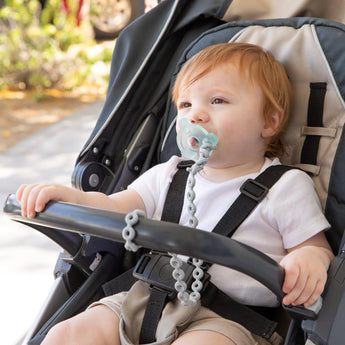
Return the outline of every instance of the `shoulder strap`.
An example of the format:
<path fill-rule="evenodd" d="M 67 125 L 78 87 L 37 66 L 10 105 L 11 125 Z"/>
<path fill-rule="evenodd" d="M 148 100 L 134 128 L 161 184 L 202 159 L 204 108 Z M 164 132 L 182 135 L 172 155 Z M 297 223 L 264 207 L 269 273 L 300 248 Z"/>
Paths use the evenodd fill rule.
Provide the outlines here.
<path fill-rule="evenodd" d="M 179 223 L 180 218 L 182 210 L 184 199 L 185 189 L 189 173 L 188 174 L 187 168 L 193 165 L 194 161 L 189 160 L 187 161 L 181 161 L 177 166 L 178 169 L 176 173 L 173 178 L 168 191 L 162 214 L 161 221 L 168 221 L 174 223 Z"/>
<path fill-rule="evenodd" d="M 309 127 L 324 128 L 323 119 L 324 103 L 327 86 L 327 83 L 319 82 L 314 83 L 310 83 L 310 92 L 308 106 L 307 126 Z M 306 164 L 317 165 L 317 157 L 321 135 L 306 135 L 306 137 L 302 148 L 301 155 L 301 163 Z"/>
<path fill-rule="evenodd" d="M 294 168 L 284 165 L 277 165 L 269 167 L 254 179 L 249 179 L 244 182 L 240 189 L 241 193 L 221 219 L 217 224 L 212 231 L 225 236 L 231 237 L 236 230 L 247 217 L 264 198 L 267 194 L 269 190 L 280 178 L 286 171 L 293 169 Z"/>
<path fill-rule="evenodd" d="M 284 173 L 293 168 L 285 165 L 277 165 L 269 167 L 254 179 L 248 179 L 240 188 L 241 193 L 235 201 L 214 228 L 213 231 L 219 234 L 230 237 L 253 210 L 262 200 L 267 194 L 269 189 L 275 184 Z M 178 171 L 174 176 L 167 194 L 166 201 L 164 206 L 161 220 L 178 223 L 179 222 L 184 200 L 185 188 L 188 176 L 188 172 L 186 168 L 192 165 L 194 161 L 184 161 L 178 164 Z"/>
<path fill-rule="evenodd" d="M 213 231 L 230 237 L 238 227 L 249 214 L 267 194 L 269 189 L 290 167 L 280 165 L 278 166 L 271 166 L 258 176 L 255 180 L 249 179 L 241 186 L 241 194 L 218 223 Z M 276 323 L 258 314 L 254 311 L 236 302 L 215 287 L 211 289 L 211 283 L 208 290 L 202 300 L 203 304 L 221 315 L 242 324 L 250 330 L 255 333 L 266 338 L 270 337 L 276 327 Z M 173 179 L 168 192 L 162 215 L 162 220 L 175 222 L 179 222 L 184 200 L 184 193 L 188 175 L 187 167 L 194 163 L 190 161 L 183 161 L 178 166 L 178 170 Z M 148 305 L 144 317 L 140 334 L 140 343 L 148 343 L 154 341 L 156 329 L 163 309 L 167 300 L 167 292 L 152 288 Z M 234 319 L 233 311 L 235 310 L 236 315 Z M 110 292 L 114 292 L 113 288 Z"/>

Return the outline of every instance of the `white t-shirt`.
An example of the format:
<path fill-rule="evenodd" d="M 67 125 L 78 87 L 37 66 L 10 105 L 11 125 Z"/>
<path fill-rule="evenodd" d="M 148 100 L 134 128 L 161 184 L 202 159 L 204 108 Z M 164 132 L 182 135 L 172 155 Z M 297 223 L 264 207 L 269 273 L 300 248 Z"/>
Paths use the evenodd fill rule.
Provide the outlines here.
<path fill-rule="evenodd" d="M 328 228 L 329 224 L 324 216 L 311 178 L 301 170 L 294 169 L 285 173 L 269 191 L 266 197 L 243 222 L 233 235 L 233 239 L 255 248 L 261 251 L 278 262 L 286 255 L 288 249 L 296 246 L 318 233 Z M 249 178 L 254 178 L 260 173 L 254 173 L 220 183 L 209 181 L 197 173 L 196 177 L 195 192 L 196 216 L 198 220 L 198 229 L 207 231 L 211 231 L 240 194 L 240 186 Z M 223 291 L 238 301 L 247 305 L 274 306 L 278 303 L 275 295 L 263 285 L 251 277 L 229 268 L 214 264 L 209 270 L 212 282 Z M 173 156 L 168 162 L 155 166 L 137 179 L 129 187 L 137 192 L 144 201 L 147 217 L 160 220 L 167 192 L 181 158 Z M 181 225 L 188 226 L 189 215 L 186 208 L 187 203 L 186 196 L 180 220 Z M 280 164 L 278 159 L 271 160 L 267 158 L 260 172 L 264 171 L 268 166 Z"/>

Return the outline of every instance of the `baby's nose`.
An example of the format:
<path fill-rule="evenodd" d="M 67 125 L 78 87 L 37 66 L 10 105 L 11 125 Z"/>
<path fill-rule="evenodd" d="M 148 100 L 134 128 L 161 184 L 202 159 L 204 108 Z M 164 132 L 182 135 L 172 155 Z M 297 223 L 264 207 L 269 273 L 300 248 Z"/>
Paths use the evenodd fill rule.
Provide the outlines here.
<path fill-rule="evenodd" d="M 210 119 L 209 118 L 208 112 L 201 108 L 194 108 L 191 114 L 190 121 L 193 123 L 206 122 Z"/>

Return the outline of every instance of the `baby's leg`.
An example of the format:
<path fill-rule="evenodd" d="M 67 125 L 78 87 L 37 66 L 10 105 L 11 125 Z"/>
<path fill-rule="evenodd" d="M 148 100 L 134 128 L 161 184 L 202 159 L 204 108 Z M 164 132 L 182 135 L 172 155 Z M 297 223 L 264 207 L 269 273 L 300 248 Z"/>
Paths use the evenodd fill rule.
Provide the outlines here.
<path fill-rule="evenodd" d="M 235 343 L 225 336 L 217 332 L 204 330 L 199 330 L 197 331 L 193 331 L 185 333 L 179 337 L 176 341 L 171 344 L 174 345 L 190 345 L 194 344 L 203 345 L 215 344 L 220 345 L 236 345 Z"/>
<path fill-rule="evenodd" d="M 119 332 L 119 318 L 112 310 L 105 306 L 101 305 L 97 305 L 69 319 L 58 324 L 51 329 L 42 343 L 42 345 L 59 345 L 63 344 L 70 345 L 111 345 L 120 345 Z"/>

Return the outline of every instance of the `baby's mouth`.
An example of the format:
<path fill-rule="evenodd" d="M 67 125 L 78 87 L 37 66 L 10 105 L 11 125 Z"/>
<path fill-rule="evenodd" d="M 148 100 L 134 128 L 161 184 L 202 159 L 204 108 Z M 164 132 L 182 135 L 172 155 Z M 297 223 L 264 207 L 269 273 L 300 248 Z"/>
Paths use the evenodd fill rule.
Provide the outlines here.
<path fill-rule="evenodd" d="M 190 139 L 190 145 L 194 150 L 198 150 L 200 146 L 200 144 L 198 140 L 194 137 L 193 137 L 191 138 Z"/>

